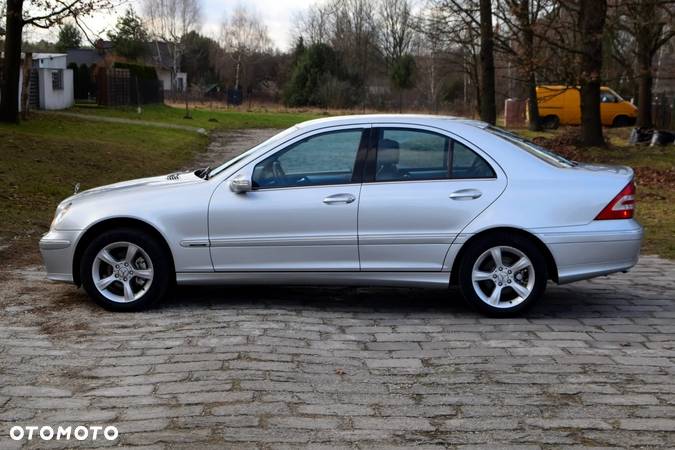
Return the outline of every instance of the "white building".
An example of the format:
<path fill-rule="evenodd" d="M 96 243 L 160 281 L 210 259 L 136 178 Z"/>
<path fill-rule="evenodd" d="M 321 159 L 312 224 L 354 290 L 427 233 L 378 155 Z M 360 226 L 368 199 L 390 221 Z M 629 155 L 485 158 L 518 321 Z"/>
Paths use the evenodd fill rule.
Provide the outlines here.
<path fill-rule="evenodd" d="M 148 54 L 145 59 L 147 63 L 154 66 L 159 80 L 161 81 L 164 91 L 183 92 L 188 89 L 187 78 L 187 73 L 179 71 L 174 73 L 172 63 L 174 54 L 172 53 L 170 44 L 165 42 L 155 41 L 148 44 Z"/>
<path fill-rule="evenodd" d="M 46 110 L 57 110 L 69 108 L 74 105 L 74 94 L 73 71 L 66 68 L 66 54 L 48 53 L 32 53 L 30 88 L 29 94 L 31 107 Z M 23 65 L 25 61 L 25 55 L 22 55 L 22 64 L 19 84 L 19 101 L 21 105 L 21 94 L 23 86 Z"/>

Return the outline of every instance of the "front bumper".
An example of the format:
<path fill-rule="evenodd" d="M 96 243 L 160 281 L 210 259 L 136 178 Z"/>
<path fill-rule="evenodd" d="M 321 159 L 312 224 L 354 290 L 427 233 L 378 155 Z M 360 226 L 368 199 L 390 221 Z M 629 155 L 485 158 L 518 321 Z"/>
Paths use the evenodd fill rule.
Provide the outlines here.
<path fill-rule="evenodd" d="M 51 280 L 63 282 L 74 283 L 72 270 L 75 247 L 80 231 L 66 231 L 52 230 L 42 236 L 39 242 L 39 247 L 47 272 L 47 278 Z"/>
<path fill-rule="evenodd" d="M 536 234 L 549 248 L 558 268 L 558 282 L 562 284 L 627 270 L 633 267 L 638 262 L 641 243 L 643 235 L 643 228 L 636 220 L 622 220 L 594 221 L 587 225 L 578 227 L 563 227 L 555 229 L 547 229 L 533 230 Z"/>

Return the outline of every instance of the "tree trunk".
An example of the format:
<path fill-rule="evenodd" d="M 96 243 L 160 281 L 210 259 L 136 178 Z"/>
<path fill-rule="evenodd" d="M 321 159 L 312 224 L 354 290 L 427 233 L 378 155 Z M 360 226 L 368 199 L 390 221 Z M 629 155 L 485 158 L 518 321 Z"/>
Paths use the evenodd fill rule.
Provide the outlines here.
<path fill-rule="evenodd" d="M 3 83 L 0 104 L 0 122 L 19 123 L 19 83 L 21 60 L 22 30 L 23 26 L 23 0 L 8 0 L 6 6 L 6 29 L 4 55 L 3 76 Z"/>
<path fill-rule="evenodd" d="M 639 84 L 638 107 L 637 127 L 652 128 L 653 126 L 652 116 L 653 88 L 653 78 L 651 62 L 651 58 L 648 57 L 646 61 L 642 59 L 640 54 L 639 71 Z"/>
<path fill-rule="evenodd" d="M 525 76 L 527 88 L 529 120 L 528 125 L 529 130 L 534 131 L 540 131 L 542 128 L 539 114 L 536 87 L 536 78 L 534 58 L 534 33 L 530 19 L 530 0 L 521 0 L 518 13 L 518 20 L 523 31 L 524 48 L 523 49 Z"/>
<path fill-rule="evenodd" d="M 581 90 L 581 126 L 583 143 L 588 146 L 605 146 L 602 128 L 600 108 L 600 98 L 602 59 L 602 39 L 607 9 L 607 0 L 580 0 L 579 17 L 579 31 L 581 35 L 581 54 L 579 82 Z"/>
<path fill-rule="evenodd" d="M 542 129 L 538 106 L 538 101 L 536 89 L 536 81 L 535 77 L 534 72 L 530 72 L 527 84 L 528 104 L 528 114 L 529 118 L 528 125 L 528 129 L 532 131 L 541 131 Z"/>
<path fill-rule="evenodd" d="M 30 86 L 30 80 L 32 65 L 32 53 L 26 52 L 25 54 L 23 68 L 23 77 L 21 91 L 21 120 L 27 120 L 29 112 Z"/>
<path fill-rule="evenodd" d="M 495 77 L 494 54 L 494 44 L 492 20 L 492 7 L 491 0 L 480 0 L 480 30 L 481 46 L 480 50 L 481 84 L 480 111 L 481 120 L 493 125 L 496 123 Z"/>
<path fill-rule="evenodd" d="M 646 19 L 638 22 L 636 32 L 636 52 L 638 68 L 638 112 L 637 125 L 640 127 L 653 128 L 652 113 L 653 91 L 653 72 L 652 68 L 654 53 L 651 43 L 654 32 L 649 20 L 656 16 L 655 4 L 655 0 L 642 0 L 639 5 L 639 16 Z"/>

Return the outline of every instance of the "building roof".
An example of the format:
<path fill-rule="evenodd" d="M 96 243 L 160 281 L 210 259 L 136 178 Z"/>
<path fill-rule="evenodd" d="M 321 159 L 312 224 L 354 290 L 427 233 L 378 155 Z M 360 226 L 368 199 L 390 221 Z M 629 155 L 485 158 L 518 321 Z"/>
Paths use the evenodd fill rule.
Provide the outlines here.
<path fill-rule="evenodd" d="M 93 48 L 79 48 L 68 50 L 67 55 L 67 64 L 75 63 L 78 66 L 83 65 L 90 66 L 95 64 L 100 61 L 102 57 L 98 50 Z"/>
<path fill-rule="evenodd" d="M 157 41 L 147 42 L 147 55 L 145 58 L 145 63 L 171 70 L 173 66 L 172 55 L 168 42 Z"/>
<path fill-rule="evenodd" d="M 39 53 L 35 52 L 37 53 L 32 53 L 32 60 L 51 59 L 55 59 L 53 58 L 68 56 L 64 53 Z M 21 57 L 22 61 L 25 57 L 27 53 L 23 52 L 21 53 Z M 4 52 L 0 52 L 0 59 L 4 59 Z"/>

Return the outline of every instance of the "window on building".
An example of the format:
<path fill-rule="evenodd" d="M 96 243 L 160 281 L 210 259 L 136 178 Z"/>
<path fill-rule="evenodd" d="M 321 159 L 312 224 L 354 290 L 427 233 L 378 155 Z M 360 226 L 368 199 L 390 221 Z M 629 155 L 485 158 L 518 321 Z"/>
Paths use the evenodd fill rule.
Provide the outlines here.
<path fill-rule="evenodd" d="M 63 74 L 63 70 L 54 70 L 56 71 L 52 71 L 52 89 L 55 90 L 63 90 L 64 88 Z"/>

